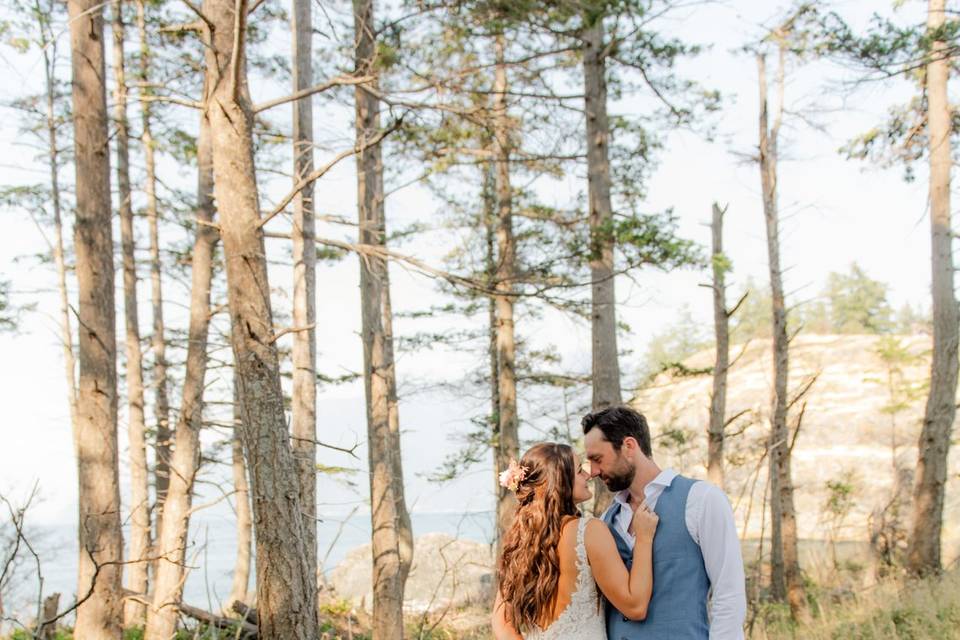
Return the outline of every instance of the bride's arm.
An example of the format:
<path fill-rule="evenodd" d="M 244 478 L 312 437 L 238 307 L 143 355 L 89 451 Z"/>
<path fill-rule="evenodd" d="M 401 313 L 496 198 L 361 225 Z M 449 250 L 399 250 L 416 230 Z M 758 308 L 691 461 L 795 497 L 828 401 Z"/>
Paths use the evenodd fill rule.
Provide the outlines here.
<path fill-rule="evenodd" d="M 599 520 L 592 520 L 586 524 L 585 541 L 588 558 L 596 583 L 604 595 L 617 610 L 630 619 L 637 620 L 645 620 L 653 586 L 652 563 L 652 546 L 655 529 L 655 521 L 652 530 L 648 527 L 636 527 L 637 536 L 633 552 L 632 570 L 628 572 L 620 556 L 614 539 L 606 524 Z"/>
<path fill-rule="evenodd" d="M 498 591 L 491 620 L 491 625 L 495 640 L 523 640 L 521 636 L 513 625 L 506 618 L 506 608 L 503 604 L 500 592 Z"/>

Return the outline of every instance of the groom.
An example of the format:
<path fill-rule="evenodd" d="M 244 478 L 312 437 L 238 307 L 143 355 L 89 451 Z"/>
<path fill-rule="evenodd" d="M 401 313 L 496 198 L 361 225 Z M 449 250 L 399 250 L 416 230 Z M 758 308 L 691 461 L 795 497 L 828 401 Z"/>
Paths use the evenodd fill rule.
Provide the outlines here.
<path fill-rule="evenodd" d="M 653 594 L 644 621 L 631 621 L 607 603 L 607 636 L 612 640 L 742 640 L 746 608 L 744 568 L 733 512 L 726 495 L 715 485 L 681 476 L 670 468 L 662 470 L 653 460 L 649 428 L 643 415 L 626 406 L 614 406 L 587 415 L 582 419 L 586 456 L 591 464 L 591 477 L 599 476 L 614 494 L 613 503 L 603 516 L 616 541 L 618 550 L 628 569 L 631 565 L 634 537 L 629 529 L 633 510 L 644 501 L 660 516 L 653 546 Z"/>

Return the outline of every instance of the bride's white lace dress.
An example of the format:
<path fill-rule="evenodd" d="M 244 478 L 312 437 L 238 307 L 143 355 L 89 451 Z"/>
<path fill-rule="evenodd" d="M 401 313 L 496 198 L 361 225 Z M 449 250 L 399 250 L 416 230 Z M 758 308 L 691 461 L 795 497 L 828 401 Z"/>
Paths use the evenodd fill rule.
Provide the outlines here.
<path fill-rule="evenodd" d="M 557 619 L 543 631 L 535 627 L 523 635 L 526 640 L 607 640 L 603 603 L 598 608 L 598 597 L 597 588 L 588 562 L 584 539 L 584 533 L 587 521 L 592 517 L 584 513 L 578 524 L 576 551 L 578 572 L 575 590 L 568 605 Z"/>

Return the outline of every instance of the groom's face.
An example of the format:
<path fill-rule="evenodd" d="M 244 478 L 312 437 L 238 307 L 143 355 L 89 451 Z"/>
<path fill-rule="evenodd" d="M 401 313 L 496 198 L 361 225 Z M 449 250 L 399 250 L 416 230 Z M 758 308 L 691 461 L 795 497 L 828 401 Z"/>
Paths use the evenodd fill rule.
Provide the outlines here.
<path fill-rule="evenodd" d="M 628 488 L 633 481 L 636 471 L 636 467 L 631 454 L 633 447 L 629 446 L 623 446 L 618 450 L 606 439 L 599 428 L 594 428 L 585 435 L 585 447 L 586 455 L 591 464 L 591 477 L 599 476 L 610 491 L 617 492 Z"/>

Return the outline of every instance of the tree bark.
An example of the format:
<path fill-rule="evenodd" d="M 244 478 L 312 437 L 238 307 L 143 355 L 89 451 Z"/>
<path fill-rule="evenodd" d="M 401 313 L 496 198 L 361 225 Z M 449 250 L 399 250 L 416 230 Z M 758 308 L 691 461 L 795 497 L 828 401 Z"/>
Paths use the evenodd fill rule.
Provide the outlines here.
<path fill-rule="evenodd" d="M 313 596 L 315 579 L 305 558 L 304 527 L 297 471 L 286 423 L 278 355 L 275 340 L 263 234 L 260 224 L 260 203 L 257 189 L 252 136 L 254 116 L 247 83 L 245 48 L 246 1 L 205 0 L 202 11 L 212 24 L 211 45 L 206 51 L 206 83 L 205 110 L 211 126 L 214 173 L 214 188 L 223 243 L 231 321 L 231 338 L 241 396 L 242 435 L 251 478 L 256 547 L 256 578 L 261 637 L 267 640 L 311 640 L 319 635 L 316 600 Z"/>
<path fill-rule="evenodd" d="M 708 433 L 708 480 L 722 489 L 724 482 L 724 435 L 726 404 L 727 377 L 729 365 L 729 315 L 726 305 L 725 295 L 726 291 L 725 276 L 727 269 L 726 259 L 723 252 L 723 237 L 722 228 L 724 211 L 714 202 L 712 209 L 712 263 L 713 281 L 712 285 L 716 349 Z"/>
<path fill-rule="evenodd" d="M 941 539 L 948 456 L 956 409 L 955 402 L 958 373 L 958 309 L 954 289 L 950 196 L 951 168 L 951 114 L 947 91 L 950 66 L 948 43 L 940 38 L 933 43 L 930 60 L 926 66 L 930 167 L 929 199 L 930 203 L 931 238 L 932 298 L 934 334 L 930 386 L 919 443 L 919 456 L 914 497 L 913 524 L 907 558 L 909 571 L 917 576 L 941 572 Z M 945 25 L 945 0 L 930 0 L 928 6 L 928 33 L 935 34 Z"/>
<path fill-rule="evenodd" d="M 237 553 L 234 569 L 231 590 L 226 602 L 231 603 L 237 602 L 248 603 L 249 574 L 251 565 L 252 528 L 249 488 L 242 444 L 240 436 L 242 428 L 241 403 L 238 385 L 235 378 L 234 385 L 234 434 L 232 440 L 232 473 L 235 495 L 237 523 Z"/>
<path fill-rule="evenodd" d="M 312 183 L 297 193 L 294 202 L 293 233 L 293 323 L 299 330 L 293 333 L 292 428 L 293 450 L 297 459 L 301 500 L 305 529 L 306 559 L 312 573 L 317 573 L 316 464 L 316 304 L 315 300 L 316 260 L 314 202 L 314 187 Z M 293 92 L 313 86 L 311 0 L 294 0 L 292 16 L 293 50 Z M 294 186 L 313 170 L 312 96 L 293 102 L 293 160 Z"/>
<path fill-rule="evenodd" d="M 403 593 L 412 560 L 413 544 L 411 525 L 405 502 L 400 440 L 388 265 L 386 258 L 371 255 L 360 257 L 360 278 L 365 391 L 366 396 L 372 528 L 373 580 L 373 639 L 378 640 L 403 638 Z M 363 149 L 357 155 L 359 232 L 360 244 L 386 247 L 382 154 L 379 145 L 367 146 L 380 130 L 379 101 L 363 84 L 355 87 L 356 148 Z M 376 42 L 373 0 L 354 0 L 355 48 L 356 73 L 363 75 L 376 75 Z"/>
<path fill-rule="evenodd" d="M 774 388 L 771 411 L 771 430 L 769 443 L 772 527 L 772 591 L 775 599 L 788 601 L 793 615 L 797 617 L 805 607 L 805 599 L 798 559 L 797 534 L 791 467 L 791 439 L 787 422 L 788 350 L 787 321 L 779 253 L 779 237 L 777 201 L 777 146 L 783 106 L 785 52 L 781 44 L 777 77 L 779 97 L 777 115 L 771 129 L 769 125 L 765 58 L 758 54 L 760 97 L 760 132 L 759 155 L 772 301 L 774 372 Z"/>
<path fill-rule="evenodd" d="M 586 26 L 582 34 L 586 129 L 590 242 L 592 365 L 592 406 L 594 410 L 622 404 L 618 358 L 615 295 L 613 220 L 609 155 L 609 130 L 605 69 L 603 16 Z M 600 515 L 610 504 L 612 496 L 598 477 L 593 483 L 595 515 Z"/>
<path fill-rule="evenodd" d="M 507 109 L 508 80 L 505 58 L 505 37 L 502 33 L 495 36 L 495 70 L 493 92 L 493 124 L 494 178 L 496 258 L 495 283 L 497 377 L 497 406 L 498 436 L 496 443 L 495 472 L 497 476 L 509 466 L 510 460 L 519 460 L 519 446 L 516 377 L 516 349 L 513 293 L 515 280 L 516 246 L 513 230 L 512 205 L 512 188 L 510 178 L 510 127 Z M 517 504 L 515 493 L 497 483 L 497 527 L 499 540 L 510 526 Z"/>
<path fill-rule="evenodd" d="M 137 0 L 137 22 L 140 41 L 140 60 L 139 79 L 142 84 L 140 91 L 141 138 L 145 159 L 145 170 L 146 212 L 149 230 L 150 248 L 151 299 L 153 323 L 151 341 L 151 348 L 153 355 L 152 385 L 154 389 L 154 409 L 156 425 L 156 453 L 155 476 L 156 508 L 153 516 L 158 527 L 157 534 L 159 539 L 159 526 L 170 480 L 170 446 L 173 435 L 169 423 L 169 405 L 167 363 L 165 355 L 165 327 L 164 323 L 158 212 L 156 185 L 155 145 L 151 129 L 152 113 L 150 98 L 153 92 L 149 85 L 151 57 L 146 22 L 146 11 L 145 0 Z"/>
<path fill-rule="evenodd" d="M 76 190 L 75 250 L 79 297 L 79 384 L 75 438 L 79 481 L 79 529 L 78 596 L 91 595 L 77 609 L 74 636 L 91 640 L 120 639 L 123 610 L 121 583 L 122 542 L 118 469 L 116 353 L 109 144 L 107 120 L 103 6 L 87 0 L 69 0 Z"/>
<path fill-rule="evenodd" d="M 188 533 L 194 482 L 200 461 L 200 431 L 202 424 L 203 393 L 207 359 L 207 340 L 211 312 L 210 303 L 214 254 L 219 235 L 212 225 L 215 210 L 213 198 L 213 174 L 209 121 L 202 115 L 197 144 L 198 169 L 197 218 L 191 268 L 191 292 L 188 346 L 181 407 L 174 435 L 174 446 L 170 462 L 170 482 L 161 517 L 160 534 L 157 544 L 158 557 L 152 606 L 148 613 L 145 637 L 149 640 L 166 640 L 175 634 L 178 618 L 178 607 L 182 597 Z"/>
<path fill-rule="evenodd" d="M 134 223 L 129 168 L 129 124 L 127 116 L 127 92 L 124 49 L 125 31 L 122 0 L 117 0 L 112 6 L 113 66 L 115 82 L 114 104 L 116 127 L 117 183 L 123 266 L 125 341 L 130 479 L 130 538 L 127 588 L 136 593 L 148 593 L 148 572 L 151 541 L 149 499 L 149 482 L 146 452 L 146 434 L 144 404 L 144 392 L 139 327 Z M 124 608 L 124 626 L 144 625 L 146 618 L 146 605 L 134 599 L 127 599 Z"/>

